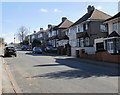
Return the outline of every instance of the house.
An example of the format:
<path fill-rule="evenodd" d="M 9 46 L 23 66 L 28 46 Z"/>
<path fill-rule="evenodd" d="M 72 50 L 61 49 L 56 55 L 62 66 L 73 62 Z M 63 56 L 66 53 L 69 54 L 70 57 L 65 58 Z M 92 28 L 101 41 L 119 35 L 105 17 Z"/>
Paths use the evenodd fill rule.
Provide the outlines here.
<path fill-rule="evenodd" d="M 47 46 L 54 46 L 54 43 L 52 39 L 54 38 L 56 34 L 54 33 L 57 33 L 53 31 L 53 27 L 54 29 L 55 25 L 48 24 L 48 29 L 46 29 L 46 42 Z"/>
<path fill-rule="evenodd" d="M 37 39 L 38 36 L 37 35 L 35 30 L 30 36 L 30 41 L 31 43 L 35 40 L 33 39 Z"/>
<path fill-rule="evenodd" d="M 65 28 L 66 29 L 73 24 L 73 23 L 66 18 L 67 17 L 62 17 L 62 19 L 61 23 L 56 26 L 52 26 L 49 31 L 48 38 L 49 43 L 54 47 L 59 47 L 59 40 L 60 42 L 59 38 L 60 39 L 64 36 L 62 32 Z"/>
<path fill-rule="evenodd" d="M 101 11 L 94 8 L 94 6 L 89 5 L 87 9 L 87 13 L 78 20 L 73 24 L 70 26 L 69 31 L 69 43 L 71 46 L 71 55 L 74 56 L 79 55 L 79 51 L 82 50 L 84 50 L 85 53 L 90 54 L 94 54 L 95 52 L 94 43 L 94 39 L 98 38 L 105 37 L 107 36 L 106 25 L 103 24 L 103 21 L 111 17 L 111 16 Z"/>
<path fill-rule="evenodd" d="M 45 43 L 45 32 L 46 34 L 45 30 L 42 29 L 44 28 L 40 28 L 40 29 L 41 30 L 36 33 L 37 37 L 36 39 L 40 41 L 42 45 L 43 44 Z"/>
<path fill-rule="evenodd" d="M 58 42 L 58 54 L 63 55 L 71 55 L 70 51 L 72 51 L 68 49 L 69 47 L 69 39 L 68 35 L 69 29 L 67 29 L 69 28 L 65 29 L 62 31 L 61 32 L 61 36 L 57 42 Z"/>
<path fill-rule="evenodd" d="M 106 50 L 108 53 L 115 54 L 120 53 L 120 27 L 119 29 L 120 23 L 120 12 L 118 13 L 112 17 L 104 21 L 104 23 L 107 27 L 108 36 L 105 38 L 100 39 L 102 40 L 98 39 L 95 39 L 95 45 L 96 51 L 99 51 L 101 47 L 102 50 Z"/>

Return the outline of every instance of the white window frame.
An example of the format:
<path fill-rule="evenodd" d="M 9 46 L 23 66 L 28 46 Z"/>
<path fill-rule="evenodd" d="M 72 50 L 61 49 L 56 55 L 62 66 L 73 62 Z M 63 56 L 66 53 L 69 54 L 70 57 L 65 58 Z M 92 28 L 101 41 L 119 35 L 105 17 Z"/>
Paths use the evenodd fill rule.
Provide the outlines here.
<path fill-rule="evenodd" d="M 100 31 L 103 32 L 107 32 L 106 25 L 101 24 L 100 27 Z"/>
<path fill-rule="evenodd" d="M 113 41 L 108 41 L 107 44 L 107 50 L 109 53 L 113 53 L 114 52 L 113 45 Z"/>
<path fill-rule="evenodd" d="M 113 31 L 119 32 L 118 31 L 118 23 L 113 23 Z"/>

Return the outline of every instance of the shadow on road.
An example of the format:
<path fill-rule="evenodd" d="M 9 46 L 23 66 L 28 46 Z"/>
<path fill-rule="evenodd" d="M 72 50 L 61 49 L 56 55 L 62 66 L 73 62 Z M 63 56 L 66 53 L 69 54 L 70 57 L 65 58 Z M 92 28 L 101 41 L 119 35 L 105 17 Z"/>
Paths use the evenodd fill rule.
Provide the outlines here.
<path fill-rule="evenodd" d="M 117 77 L 119 76 L 118 69 L 112 68 L 114 69 L 110 68 L 107 68 L 96 66 L 90 64 L 89 66 L 89 64 L 81 63 L 81 64 L 76 61 L 72 61 L 68 59 L 64 59 L 56 58 L 56 62 L 59 64 L 53 64 L 37 65 L 32 66 L 35 67 L 41 67 L 58 66 L 63 65 L 71 68 L 70 70 L 58 71 L 50 73 L 39 75 L 34 76 L 31 78 L 36 78 L 45 77 L 50 79 L 51 78 L 59 79 L 63 78 L 67 79 L 78 78 L 82 79 L 92 77 L 101 77 L 103 76 L 108 77 L 112 76 L 110 77 Z M 74 62 L 76 63 L 73 63 Z"/>
<path fill-rule="evenodd" d="M 4 58 L 11 58 L 15 56 L 12 55 L 8 55 L 10 56 L 1 56 Z"/>
<path fill-rule="evenodd" d="M 54 54 L 51 54 L 43 52 L 43 54 L 36 54 L 31 52 L 33 51 L 25 53 L 26 55 L 39 56 L 51 56 L 56 57 L 61 55 Z"/>

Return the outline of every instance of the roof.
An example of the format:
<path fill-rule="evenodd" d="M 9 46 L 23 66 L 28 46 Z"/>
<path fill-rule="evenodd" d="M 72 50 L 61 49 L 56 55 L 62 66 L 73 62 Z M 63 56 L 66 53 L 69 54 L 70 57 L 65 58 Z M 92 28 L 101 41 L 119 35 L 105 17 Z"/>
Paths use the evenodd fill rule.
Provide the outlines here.
<path fill-rule="evenodd" d="M 60 24 L 58 28 L 68 28 L 69 27 L 74 23 L 66 19 L 62 24 L 61 22 L 61 26 Z"/>
<path fill-rule="evenodd" d="M 55 27 L 55 25 L 52 25 L 52 27 L 50 27 L 47 29 L 45 30 L 47 31 L 52 30 L 50 29 Z"/>
<path fill-rule="evenodd" d="M 120 12 L 118 13 L 112 17 L 106 20 L 105 21 L 105 22 L 108 21 L 112 20 L 116 18 L 119 18 L 120 16 Z"/>
<path fill-rule="evenodd" d="M 109 37 L 120 37 L 120 35 L 115 31 L 114 31 L 109 35 L 107 36 Z"/>
<path fill-rule="evenodd" d="M 72 22 L 67 19 L 66 20 L 62 22 L 56 26 L 55 25 L 54 29 L 57 29 L 60 28 L 58 29 L 63 28 L 68 28 L 69 27 L 74 23 Z"/>
<path fill-rule="evenodd" d="M 95 9 L 92 14 L 90 18 L 88 19 L 96 19 L 101 20 L 105 20 L 111 17 L 111 16 L 103 12 L 96 9 Z"/>
<path fill-rule="evenodd" d="M 96 9 L 95 9 L 92 11 L 87 13 L 78 20 L 73 24 L 70 26 L 73 26 L 81 23 L 87 20 L 104 20 L 110 18 L 111 16 L 103 12 Z"/>
<path fill-rule="evenodd" d="M 45 30 L 41 30 L 36 33 L 37 34 L 44 32 L 45 32 Z"/>

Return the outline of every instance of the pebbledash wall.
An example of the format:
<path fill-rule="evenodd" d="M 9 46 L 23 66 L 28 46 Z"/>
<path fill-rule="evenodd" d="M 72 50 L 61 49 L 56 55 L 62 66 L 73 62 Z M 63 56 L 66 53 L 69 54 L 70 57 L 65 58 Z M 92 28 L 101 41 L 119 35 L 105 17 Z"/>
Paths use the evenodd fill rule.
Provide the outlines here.
<path fill-rule="evenodd" d="M 97 54 L 86 54 L 84 51 L 80 50 L 79 53 L 79 57 L 84 58 L 95 60 L 103 61 L 107 62 L 118 63 L 120 64 L 120 55 L 119 54 L 117 55 L 112 55 L 105 51 L 96 53 Z M 76 52 L 77 54 L 77 51 Z"/>

